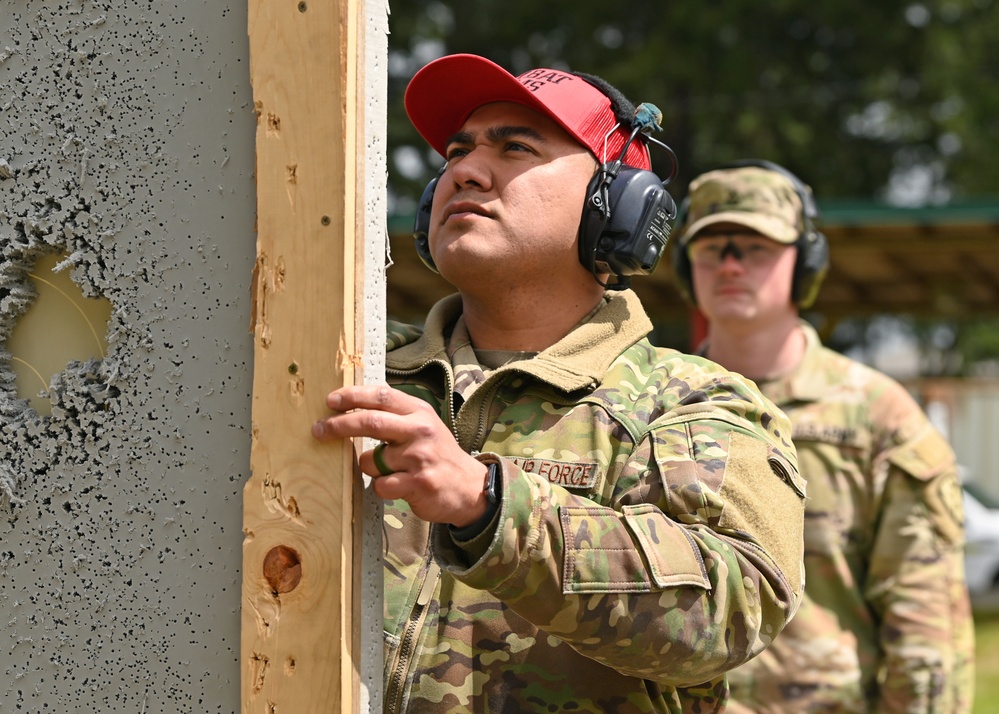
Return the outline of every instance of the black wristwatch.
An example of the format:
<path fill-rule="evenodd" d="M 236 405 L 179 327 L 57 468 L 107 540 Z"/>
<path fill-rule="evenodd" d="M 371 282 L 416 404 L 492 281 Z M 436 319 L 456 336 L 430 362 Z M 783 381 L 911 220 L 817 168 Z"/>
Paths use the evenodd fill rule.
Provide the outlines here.
<path fill-rule="evenodd" d="M 498 507 L 500 502 L 500 490 L 499 467 L 498 463 L 490 463 L 488 466 L 488 473 L 484 491 L 488 503 L 493 507 Z M 494 510 L 491 507 L 486 510 Z"/>
<path fill-rule="evenodd" d="M 501 484 L 499 474 L 499 464 L 495 463 L 487 464 L 488 472 L 484 488 L 484 492 L 487 503 L 487 509 L 481 517 L 471 524 L 461 528 L 457 528 L 451 525 L 448 526 L 452 536 L 457 541 L 469 542 L 483 532 L 493 519 L 499 508 L 501 496 Z"/>

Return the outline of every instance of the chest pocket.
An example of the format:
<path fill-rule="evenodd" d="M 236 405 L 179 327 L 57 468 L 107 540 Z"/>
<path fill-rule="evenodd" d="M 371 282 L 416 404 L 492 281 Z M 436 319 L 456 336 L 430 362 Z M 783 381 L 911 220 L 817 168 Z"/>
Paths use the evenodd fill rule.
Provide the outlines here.
<path fill-rule="evenodd" d="M 808 487 L 805 521 L 805 536 L 806 554 L 827 556 L 838 553 L 863 552 L 870 548 L 874 535 L 871 525 L 876 519 L 877 509 L 872 470 L 872 439 L 870 430 L 858 424 L 858 418 L 851 409 L 837 409 L 834 405 L 817 404 L 794 411 L 791 416 L 793 424 L 792 439 L 798 455 L 800 472 Z"/>

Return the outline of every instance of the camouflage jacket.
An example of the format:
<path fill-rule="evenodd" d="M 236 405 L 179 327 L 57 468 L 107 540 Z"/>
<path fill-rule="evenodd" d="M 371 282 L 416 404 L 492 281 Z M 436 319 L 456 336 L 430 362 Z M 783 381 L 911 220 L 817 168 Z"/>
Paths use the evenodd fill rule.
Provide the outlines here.
<path fill-rule="evenodd" d="M 432 525 L 413 517 L 404 501 L 388 502 L 385 513 L 385 710 L 393 712 L 712 712 L 721 710 L 728 695 L 723 673 L 767 646 L 795 611 L 802 587 L 803 490 L 785 416 L 746 381 L 706 360 L 652 346 L 645 337 L 651 327 L 637 297 L 629 291 L 614 295 L 591 317 L 546 351 L 479 376 L 472 392 L 467 342 L 452 335 L 462 307 L 458 295 L 443 300 L 429 313 L 425 332 L 391 325 L 385 371 L 391 384 L 432 404 L 466 450 L 502 467 L 503 495 L 495 525 L 470 543 L 456 543 L 447 525 Z"/>
<path fill-rule="evenodd" d="M 729 674 L 734 712 L 888 712 L 961 714 L 970 711 L 973 685 L 973 628 L 963 568 L 963 519 L 961 493 L 952 450 L 903 387 L 884 375 L 821 346 L 815 331 L 803 323 L 807 341 L 806 355 L 796 372 L 758 386 L 790 416 L 800 467 L 808 488 L 805 527 L 806 594 L 798 613 L 774 644 L 757 658 Z"/>

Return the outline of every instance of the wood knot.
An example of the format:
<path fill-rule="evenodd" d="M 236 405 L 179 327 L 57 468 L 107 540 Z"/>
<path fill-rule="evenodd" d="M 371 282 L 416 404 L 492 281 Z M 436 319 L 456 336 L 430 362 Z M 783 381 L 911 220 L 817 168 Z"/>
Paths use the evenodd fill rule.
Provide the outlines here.
<path fill-rule="evenodd" d="M 275 596 L 292 591 L 299 584 L 302 574 L 301 562 L 298 553 L 293 549 L 283 545 L 272 547 L 265 557 L 263 565 L 263 575 Z"/>

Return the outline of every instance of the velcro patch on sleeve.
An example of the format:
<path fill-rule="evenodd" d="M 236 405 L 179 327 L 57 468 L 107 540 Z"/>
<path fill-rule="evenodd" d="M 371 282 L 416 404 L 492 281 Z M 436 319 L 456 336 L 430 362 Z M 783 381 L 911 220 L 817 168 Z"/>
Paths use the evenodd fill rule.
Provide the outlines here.
<path fill-rule="evenodd" d="M 771 451 L 767 443 L 756 437 L 733 431 L 730 436 L 729 449 L 722 488 L 720 494 L 725 503 L 719 524 L 721 528 L 741 532 L 756 541 L 768 554 L 797 592 L 801 589 L 801 570 L 803 539 L 804 499 L 795 482 L 789 478 L 794 473 L 789 464 L 775 470 Z M 788 473 L 778 473 L 781 469 Z"/>

